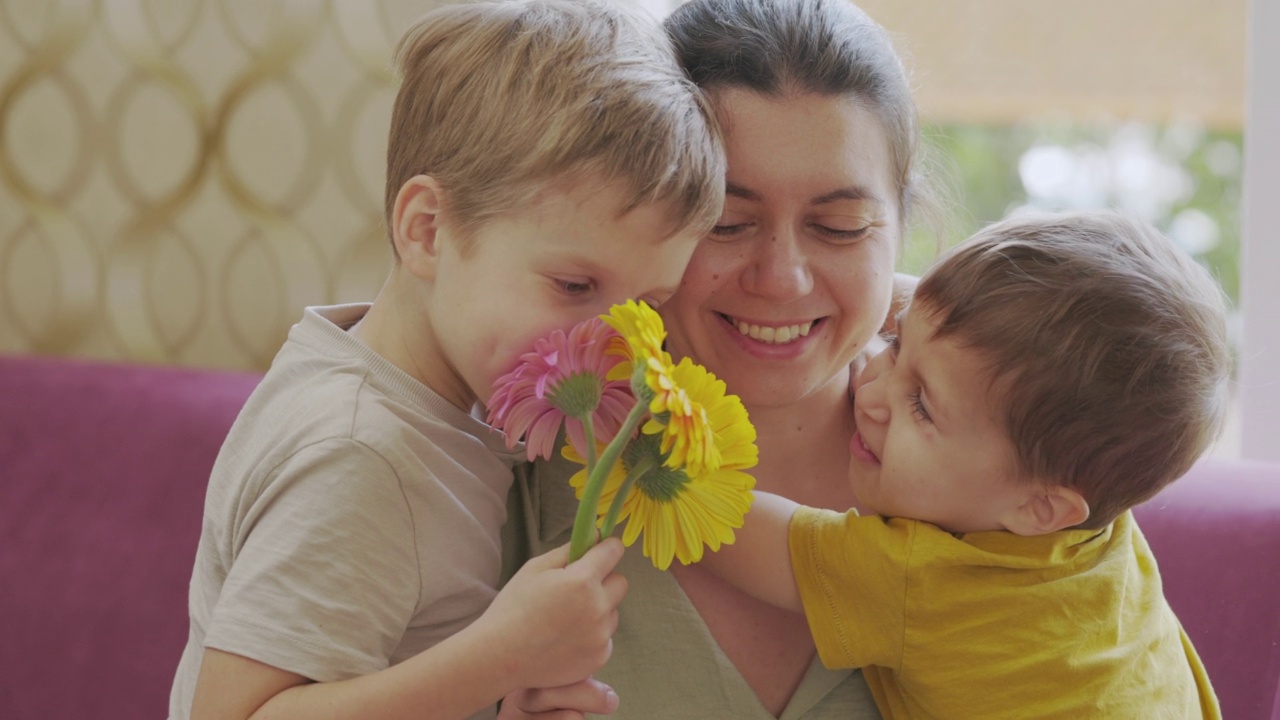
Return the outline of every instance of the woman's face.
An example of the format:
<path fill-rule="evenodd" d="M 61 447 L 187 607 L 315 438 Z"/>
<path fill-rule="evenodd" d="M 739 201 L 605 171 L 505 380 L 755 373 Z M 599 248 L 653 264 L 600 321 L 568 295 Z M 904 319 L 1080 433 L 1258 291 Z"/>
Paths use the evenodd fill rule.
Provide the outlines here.
<path fill-rule="evenodd" d="M 854 99 L 806 94 L 773 99 L 742 89 L 725 89 L 716 96 L 725 127 L 728 161 L 726 207 L 714 231 L 697 246 L 677 293 L 661 306 L 673 355 L 691 357 L 721 378 L 750 407 L 780 406 L 797 401 L 834 382 L 847 389 L 849 362 L 881 326 L 888 310 L 896 252 L 900 235 L 899 210 L 886 135 L 877 117 Z"/>

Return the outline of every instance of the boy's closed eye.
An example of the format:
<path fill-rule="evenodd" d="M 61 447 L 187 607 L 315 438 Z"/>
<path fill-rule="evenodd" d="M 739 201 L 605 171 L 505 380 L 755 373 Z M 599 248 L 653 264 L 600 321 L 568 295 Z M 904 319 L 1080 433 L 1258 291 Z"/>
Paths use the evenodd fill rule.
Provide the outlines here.
<path fill-rule="evenodd" d="M 566 278 L 556 278 L 555 281 L 561 292 L 567 295 L 574 296 L 581 296 L 590 292 L 594 289 L 595 285 L 593 281 L 588 279 Z"/>

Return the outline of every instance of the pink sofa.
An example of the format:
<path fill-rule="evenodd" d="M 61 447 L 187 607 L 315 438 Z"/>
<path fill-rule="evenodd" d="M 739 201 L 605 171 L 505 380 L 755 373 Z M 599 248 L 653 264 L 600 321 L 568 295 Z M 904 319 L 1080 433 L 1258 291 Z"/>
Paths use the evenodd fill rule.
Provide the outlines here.
<path fill-rule="evenodd" d="M 12 720 L 63 718 L 157 718 L 165 715 L 171 676 L 187 635 L 186 594 L 208 472 L 228 428 L 259 375 L 23 357 L 0 357 L 0 656 L 0 717 Z M 1184 479 L 1139 510 L 1139 518 L 1161 564 L 1169 597 L 1204 659 L 1229 720 L 1280 719 L 1280 466 L 1206 459 Z"/>

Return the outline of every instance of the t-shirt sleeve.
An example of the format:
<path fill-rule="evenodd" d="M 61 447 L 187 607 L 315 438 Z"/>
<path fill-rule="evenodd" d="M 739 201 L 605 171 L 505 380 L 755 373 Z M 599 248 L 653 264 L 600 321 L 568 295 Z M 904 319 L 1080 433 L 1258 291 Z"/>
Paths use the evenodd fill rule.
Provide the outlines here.
<path fill-rule="evenodd" d="M 232 532 L 235 554 L 207 631 L 204 645 L 257 660 L 320 681 L 331 681 L 370 673 L 386 668 L 415 611 L 421 586 L 412 521 L 397 475 L 384 458 L 362 443 L 346 439 L 325 441 L 294 454 L 275 470 L 261 495 L 241 500 L 252 505 L 237 514 L 244 519 Z"/>
<path fill-rule="evenodd" d="M 903 645 L 907 564 L 916 526 L 911 522 L 803 507 L 793 515 L 789 530 L 791 559 L 807 620 L 822 662 L 831 669 L 875 665 L 895 669 L 900 665 Z"/>

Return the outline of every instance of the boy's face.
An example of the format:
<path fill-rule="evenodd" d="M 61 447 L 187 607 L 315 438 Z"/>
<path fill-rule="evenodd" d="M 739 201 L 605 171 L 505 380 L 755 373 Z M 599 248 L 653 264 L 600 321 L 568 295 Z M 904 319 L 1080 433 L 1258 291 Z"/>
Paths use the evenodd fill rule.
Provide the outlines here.
<path fill-rule="evenodd" d="M 1005 521 L 1036 487 L 1014 476 L 1014 445 L 995 418 L 1000 399 L 990 388 L 982 359 L 974 350 L 963 347 L 954 337 L 932 338 L 936 325 L 923 305 L 913 304 L 899 320 L 897 340 L 870 362 L 858 380 L 855 403 L 857 429 L 851 441 L 850 481 L 860 503 L 876 514 L 924 520 L 956 533 L 1005 529 Z"/>
<path fill-rule="evenodd" d="M 669 238 L 670 222 L 665 207 L 641 206 L 619 217 L 625 194 L 618 186 L 581 183 L 566 187 L 548 187 L 525 209 L 487 221 L 473 233 L 465 254 L 445 221 L 438 237 L 440 260 L 428 299 L 432 354 L 438 355 L 421 361 L 430 386 L 459 407 L 468 407 L 476 400 L 488 402 L 495 379 L 512 368 L 521 354 L 532 349 L 535 340 L 558 328 L 565 330 L 630 298 L 643 299 L 655 306 L 674 293 L 699 237 L 686 232 Z"/>

